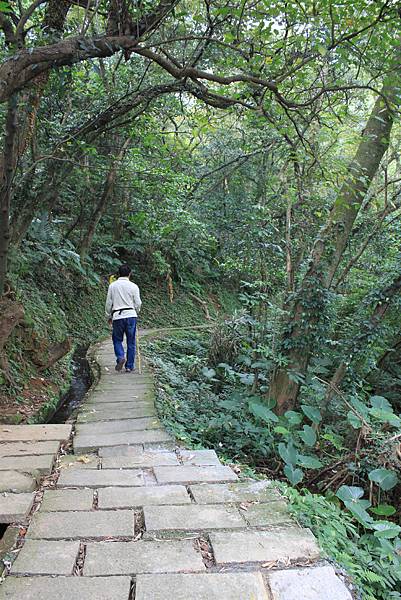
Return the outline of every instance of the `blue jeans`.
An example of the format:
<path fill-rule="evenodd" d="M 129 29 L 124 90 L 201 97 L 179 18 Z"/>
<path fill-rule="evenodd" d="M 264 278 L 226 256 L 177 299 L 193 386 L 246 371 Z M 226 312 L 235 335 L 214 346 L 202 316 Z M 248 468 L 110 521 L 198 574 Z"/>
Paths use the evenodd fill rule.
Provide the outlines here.
<path fill-rule="evenodd" d="M 123 344 L 124 332 L 126 336 L 127 348 L 127 357 L 125 367 L 128 369 L 134 369 L 135 353 L 135 343 L 137 319 L 135 316 L 130 318 L 125 318 L 114 320 L 112 324 L 113 328 L 112 336 L 113 344 L 117 362 L 125 357 Z"/>

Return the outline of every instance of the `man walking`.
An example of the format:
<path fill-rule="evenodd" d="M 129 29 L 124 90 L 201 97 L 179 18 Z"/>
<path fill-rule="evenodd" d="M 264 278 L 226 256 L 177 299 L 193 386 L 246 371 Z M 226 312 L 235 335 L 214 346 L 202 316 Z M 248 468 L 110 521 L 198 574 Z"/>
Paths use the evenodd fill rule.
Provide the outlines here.
<path fill-rule="evenodd" d="M 134 368 L 135 354 L 135 343 L 137 320 L 137 316 L 141 307 L 140 291 L 137 285 L 130 281 L 131 271 L 130 267 L 126 264 L 119 266 L 118 275 L 118 279 L 110 284 L 106 301 L 105 310 L 108 321 L 112 326 L 112 337 L 116 361 L 115 371 L 121 371 L 125 363 L 125 369 L 128 373 L 133 372 Z M 126 360 L 123 345 L 124 333 L 126 335 L 127 349 Z"/>

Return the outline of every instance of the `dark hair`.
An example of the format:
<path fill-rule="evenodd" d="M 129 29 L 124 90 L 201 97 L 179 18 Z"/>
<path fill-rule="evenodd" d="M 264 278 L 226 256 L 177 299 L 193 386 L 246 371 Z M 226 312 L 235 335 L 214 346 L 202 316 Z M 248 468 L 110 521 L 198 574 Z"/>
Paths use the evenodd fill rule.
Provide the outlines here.
<path fill-rule="evenodd" d="M 131 273 L 131 268 L 126 264 L 124 264 L 120 266 L 118 270 L 118 273 L 120 277 L 128 277 Z"/>

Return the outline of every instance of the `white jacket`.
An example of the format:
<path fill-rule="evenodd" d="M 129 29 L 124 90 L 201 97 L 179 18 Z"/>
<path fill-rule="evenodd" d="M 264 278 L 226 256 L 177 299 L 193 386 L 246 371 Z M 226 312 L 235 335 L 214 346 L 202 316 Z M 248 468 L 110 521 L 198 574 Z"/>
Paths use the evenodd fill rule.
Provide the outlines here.
<path fill-rule="evenodd" d="M 130 281 L 128 277 L 119 277 L 118 279 L 109 285 L 105 308 L 105 312 L 107 319 L 111 318 L 114 320 L 125 318 L 137 317 L 137 313 L 139 313 L 142 303 L 141 301 L 139 287 L 134 283 Z M 129 309 L 120 312 L 121 309 Z"/>

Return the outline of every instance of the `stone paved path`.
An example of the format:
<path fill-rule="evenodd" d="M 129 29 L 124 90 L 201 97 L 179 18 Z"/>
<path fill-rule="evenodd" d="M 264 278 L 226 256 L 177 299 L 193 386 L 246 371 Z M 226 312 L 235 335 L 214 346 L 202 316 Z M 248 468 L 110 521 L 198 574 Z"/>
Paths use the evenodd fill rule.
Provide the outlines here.
<path fill-rule="evenodd" d="M 173 439 L 163 430 L 155 412 L 153 381 L 148 371 L 140 375 L 115 374 L 111 346 L 107 341 L 96 349 L 102 374 L 99 384 L 86 400 L 79 412 L 73 445 L 75 454 L 62 457 L 59 478 L 53 489 L 46 489 L 42 500 L 30 523 L 25 539 L 0 590 L 0 600 L 191 600 L 351 600 L 351 595 L 332 567 L 319 559 L 319 549 L 311 532 L 298 526 L 290 517 L 285 502 L 269 481 L 240 480 L 232 469 L 222 465 L 212 450 L 191 451 L 177 448 Z"/>

